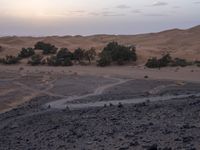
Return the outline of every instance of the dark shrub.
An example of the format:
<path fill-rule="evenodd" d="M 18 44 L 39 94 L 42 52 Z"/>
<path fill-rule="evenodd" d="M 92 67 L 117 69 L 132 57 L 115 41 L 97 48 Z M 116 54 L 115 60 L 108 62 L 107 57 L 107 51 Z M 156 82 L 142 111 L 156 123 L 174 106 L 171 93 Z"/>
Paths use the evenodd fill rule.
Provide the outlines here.
<path fill-rule="evenodd" d="M 169 55 L 171 54 L 165 54 L 167 55 L 163 55 L 163 56 L 160 60 L 159 58 L 159 63 L 160 67 L 165 67 L 169 65 L 169 64 L 172 60 L 171 56 Z"/>
<path fill-rule="evenodd" d="M 148 59 L 147 63 L 145 65 L 146 67 L 151 68 L 159 68 L 160 67 L 159 60 L 155 57 Z"/>
<path fill-rule="evenodd" d="M 56 56 L 52 56 L 46 59 L 48 65 L 53 66 L 72 66 L 73 64 L 71 60 L 73 59 L 73 53 L 72 53 L 66 48 L 61 48 L 57 54 Z"/>
<path fill-rule="evenodd" d="M 194 64 L 196 64 L 199 68 L 200 66 L 200 61 L 195 61 Z"/>
<path fill-rule="evenodd" d="M 135 47 L 127 46 L 120 45 L 116 42 L 110 42 L 103 50 L 103 52 L 107 52 L 107 54 L 110 54 L 112 59 L 112 61 L 117 62 L 119 64 L 123 64 L 124 61 L 136 61 L 137 59 L 136 50 L 135 52 Z"/>
<path fill-rule="evenodd" d="M 5 58 L 1 59 L 1 63 L 5 64 L 9 64 L 7 65 L 11 64 L 15 64 L 19 63 L 19 58 L 11 55 L 7 56 Z"/>
<path fill-rule="evenodd" d="M 18 54 L 18 57 L 21 58 L 27 58 L 35 54 L 35 52 L 33 48 L 22 48 L 21 52 Z"/>
<path fill-rule="evenodd" d="M 72 52 L 71 52 L 66 48 L 61 48 L 58 52 L 56 57 L 59 59 L 62 59 L 71 58 L 69 59 L 74 60 L 74 56 Z"/>
<path fill-rule="evenodd" d="M 184 59 L 176 58 L 173 60 L 172 61 L 170 64 L 170 65 L 175 67 L 178 66 L 184 67 L 192 64 L 188 62 Z"/>
<path fill-rule="evenodd" d="M 28 64 L 33 65 L 33 66 L 42 64 L 42 59 L 44 58 L 40 55 L 33 55 L 29 61 L 28 60 Z"/>
<path fill-rule="evenodd" d="M 146 67 L 151 68 L 158 68 L 165 67 L 169 65 L 171 63 L 172 59 L 170 55 L 171 54 L 167 54 L 162 57 L 163 58 L 158 59 L 155 57 L 148 59 L 147 63 L 145 65 Z"/>
<path fill-rule="evenodd" d="M 90 48 L 92 49 L 85 51 L 85 54 L 84 55 L 86 59 L 87 59 L 90 64 L 91 64 L 91 61 L 95 59 L 96 53 L 95 49 L 94 48 Z"/>
<path fill-rule="evenodd" d="M 0 52 L 3 51 L 3 47 L 1 45 L 0 48 Z"/>
<path fill-rule="evenodd" d="M 109 60 L 107 58 L 112 59 L 109 61 L 113 62 L 116 62 L 117 64 L 122 65 L 125 63 L 123 62 L 132 61 L 136 61 L 137 59 L 136 51 L 134 46 L 126 46 L 120 45 L 116 42 L 111 42 L 103 49 L 102 54 L 103 55 L 100 55 L 100 59 L 101 61 L 101 56 L 103 56 L 104 57 L 103 60 L 107 60 L 105 59 Z M 101 64 L 105 64 L 107 63 L 103 63 Z M 104 62 L 106 61 L 102 61 Z M 110 64 L 109 62 L 108 64 Z"/>
<path fill-rule="evenodd" d="M 72 66 L 73 64 L 70 58 L 65 58 L 63 62 L 62 61 L 62 66 Z"/>
<path fill-rule="evenodd" d="M 106 53 L 108 52 L 103 52 L 101 53 L 100 54 L 100 58 L 97 62 L 97 65 L 103 67 L 110 65 L 112 60 L 110 54 Z"/>
<path fill-rule="evenodd" d="M 79 48 L 78 48 L 74 51 L 73 55 L 74 53 L 74 59 L 80 63 L 81 63 L 81 62 L 84 58 L 84 51 L 86 50 Z"/>
<path fill-rule="evenodd" d="M 38 49 L 43 50 L 43 54 L 55 54 L 57 52 L 57 48 L 55 46 L 48 43 L 41 42 L 37 42 L 35 45 L 35 49 Z"/>

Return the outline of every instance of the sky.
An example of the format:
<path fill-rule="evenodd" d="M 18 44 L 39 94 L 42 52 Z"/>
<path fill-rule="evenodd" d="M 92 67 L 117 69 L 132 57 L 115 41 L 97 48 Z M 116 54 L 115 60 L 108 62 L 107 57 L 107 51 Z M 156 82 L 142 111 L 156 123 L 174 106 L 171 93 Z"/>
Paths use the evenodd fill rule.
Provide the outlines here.
<path fill-rule="evenodd" d="M 200 20 L 199 16 L 200 12 L 200 0 L 0 0 L 0 36 L 10 36 L 14 35 L 21 36 L 39 36 L 62 35 L 82 35 L 105 34 L 134 34 L 156 32 L 173 28 L 178 28 L 185 29 L 200 24 Z"/>

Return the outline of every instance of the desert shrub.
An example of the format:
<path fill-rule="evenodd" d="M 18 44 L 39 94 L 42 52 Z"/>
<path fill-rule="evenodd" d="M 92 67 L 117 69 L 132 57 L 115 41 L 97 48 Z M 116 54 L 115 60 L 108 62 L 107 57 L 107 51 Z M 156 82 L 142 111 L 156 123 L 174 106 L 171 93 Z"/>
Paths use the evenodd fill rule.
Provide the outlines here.
<path fill-rule="evenodd" d="M 106 47 L 103 49 L 102 53 L 104 53 L 104 55 L 99 55 L 105 57 L 105 53 L 107 56 L 108 54 L 110 58 L 111 56 L 111 60 L 112 62 L 116 62 L 120 65 L 124 64 L 124 62 L 129 61 L 136 61 L 137 59 L 137 57 L 135 47 L 120 45 L 116 42 L 112 42 L 108 43 Z"/>
<path fill-rule="evenodd" d="M 57 54 L 56 56 L 52 56 L 48 58 L 47 57 L 47 61 L 46 59 L 48 65 L 53 66 L 71 66 L 73 65 L 72 61 L 73 57 L 73 53 L 72 53 L 66 48 L 61 48 Z"/>
<path fill-rule="evenodd" d="M 159 62 L 159 60 L 155 57 L 148 59 L 146 64 L 145 65 L 146 67 L 151 68 L 159 68 L 160 67 Z"/>
<path fill-rule="evenodd" d="M 22 48 L 22 49 L 18 55 L 19 58 L 27 58 L 35 54 L 35 52 L 33 48 Z"/>
<path fill-rule="evenodd" d="M 159 63 L 160 67 L 165 67 L 169 65 L 169 64 L 172 60 L 172 59 L 169 53 L 164 55 L 163 55 L 161 59 L 159 59 Z"/>
<path fill-rule="evenodd" d="M 42 62 L 43 57 L 41 55 L 35 54 L 35 56 L 34 54 L 28 62 L 28 64 L 29 64 L 33 66 L 39 65 L 43 63 Z"/>
<path fill-rule="evenodd" d="M 151 68 L 159 68 L 169 66 L 174 66 L 172 67 L 178 66 L 183 67 L 191 65 L 195 64 L 194 63 L 186 61 L 185 59 L 178 58 L 172 59 L 170 55 L 171 54 L 167 54 L 162 57 L 163 58 L 158 59 L 155 57 L 148 59 L 147 63 L 145 65 L 146 67 Z"/>
<path fill-rule="evenodd" d="M 0 48 L 0 52 L 3 51 L 3 47 L 1 45 Z"/>
<path fill-rule="evenodd" d="M 1 63 L 5 64 L 9 64 L 7 65 L 11 64 L 15 64 L 19 63 L 19 58 L 11 55 L 7 55 L 6 57 L 1 59 Z"/>
<path fill-rule="evenodd" d="M 175 66 L 173 67 L 179 66 L 183 67 L 193 64 L 191 63 L 186 61 L 185 59 L 175 58 L 175 59 L 171 61 L 170 66 Z"/>
<path fill-rule="evenodd" d="M 59 59 L 63 59 L 70 58 L 72 60 L 74 60 L 74 54 L 71 52 L 66 48 L 61 48 L 58 52 L 56 57 Z"/>
<path fill-rule="evenodd" d="M 128 61 L 132 60 L 135 61 L 137 60 L 137 56 L 135 52 L 135 47 L 128 47 L 121 45 L 120 45 L 116 42 L 110 42 L 103 50 L 103 52 L 107 52 L 110 53 L 112 60 L 113 61 L 117 62 L 120 61 L 118 62 L 123 61 Z"/>
<path fill-rule="evenodd" d="M 171 54 L 167 54 L 162 57 L 163 58 L 158 59 L 155 57 L 148 59 L 147 63 L 145 65 L 146 67 L 151 68 L 158 68 L 165 67 L 169 65 L 171 63 L 172 59 L 170 55 Z"/>
<path fill-rule="evenodd" d="M 48 43 L 41 42 L 37 42 L 35 45 L 35 49 L 38 49 L 43 50 L 43 54 L 55 54 L 57 52 L 57 48 L 55 46 Z"/>
<path fill-rule="evenodd" d="M 93 48 L 90 49 L 85 51 L 84 55 L 86 59 L 87 59 L 90 64 L 91 64 L 91 61 L 95 59 L 96 53 L 95 49 Z"/>
<path fill-rule="evenodd" d="M 103 67 L 110 65 L 112 61 L 112 59 L 110 55 L 110 54 L 107 53 L 107 52 L 104 52 L 100 53 L 100 58 L 101 59 L 97 60 L 97 65 Z"/>
<path fill-rule="evenodd" d="M 199 67 L 200 67 L 200 61 L 197 61 L 197 60 L 193 63 L 196 65 Z"/>
<path fill-rule="evenodd" d="M 75 50 L 73 54 L 74 55 L 74 59 L 80 63 L 81 63 L 81 62 L 84 58 L 84 54 L 85 50 L 80 48 L 79 48 L 75 49 Z"/>
<path fill-rule="evenodd" d="M 61 65 L 64 66 L 72 66 L 73 64 L 70 58 L 65 58 L 64 61 L 63 60 Z"/>

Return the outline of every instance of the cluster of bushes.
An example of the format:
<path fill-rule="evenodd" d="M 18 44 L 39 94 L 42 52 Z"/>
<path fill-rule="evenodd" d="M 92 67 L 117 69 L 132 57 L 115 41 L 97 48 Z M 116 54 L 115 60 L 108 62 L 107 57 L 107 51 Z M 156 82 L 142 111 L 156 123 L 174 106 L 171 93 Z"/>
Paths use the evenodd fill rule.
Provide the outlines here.
<path fill-rule="evenodd" d="M 30 58 L 28 62 L 28 64 L 35 66 L 36 65 L 46 65 L 44 64 L 51 66 L 72 66 L 74 63 L 85 64 L 86 60 L 90 65 L 93 60 L 95 60 L 97 54 L 94 48 L 88 49 L 90 50 L 85 50 L 80 48 L 76 48 L 74 52 L 70 52 L 67 48 L 61 48 L 58 52 L 58 48 L 51 44 L 42 42 L 37 42 L 34 47 L 35 48 L 23 48 L 17 56 L 7 56 L 4 58 L 0 59 L 0 63 L 5 64 L 14 64 L 19 63 L 20 60 L 26 58 Z M 121 45 L 116 42 L 111 42 L 106 45 L 102 51 L 98 56 L 99 58 L 97 61 L 97 65 L 102 67 L 107 66 L 113 63 L 115 63 L 119 65 L 122 65 L 126 63 L 131 61 L 133 62 L 137 61 L 136 47 L 132 46 L 127 46 Z M 179 66 L 184 67 L 190 65 L 196 65 L 200 67 L 200 61 L 190 62 L 189 62 L 184 59 L 177 58 L 173 59 L 172 58 L 169 54 L 165 54 L 159 59 L 155 57 L 148 59 L 147 63 L 145 65 L 146 67 L 151 68 L 158 68 L 170 66 Z M 44 55 L 50 54 L 51 56 L 44 58 L 44 57 L 40 55 L 35 53 L 35 50 L 41 50 Z M 1 50 L 1 45 L 0 48 Z"/>
<path fill-rule="evenodd" d="M 179 58 L 175 58 L 175 59 L 171 61 L 170 66 L 175 67 L 177 66 L 184 67 L 194 64 L 191 62 L 189 62 L 184 59 Z"/>
<path fill-rule="evenodd" d="M 199 67 L 200 67 L 200 61 L 195 61 L 194 64 Z"/>
<path fill-rule="evenodd" d="M 73 65 L 72 61 L 74 58 L 73 53 L 72 53 L 66 48 L 61 48 L 56 55 L 57 56 L 52 56 L 46 59 L 46 63 L 51 66 L 71 66 Z"/>
<path fill-rule="evenodd" d="M 52 66 L 70 66 L 74 64 L 74 63 L 85 64 L 85 60 L 86 62 L 87 60 L 90 65 L 93 60 L 95 60 L 96 54 L 96 52 L 94 48 L 88 49 L 90 50 L 86 50 L 79 48 L 75 49 L 74 53 L 70 52 L 67 48 L 62 48 L 57 52 L 58 48 L 55 47 L 55 46 L 48 43 L 41 42 L 37 42 L 34 47 L 34 49 L 32 48 L 23 48 L 20 52 L 17 57 L 11 56 L 5 56 L 7 57 L 1 60 L 0 61 L 1 63 L 8 64 L 13 64 L 17 63 L 22 59 L 26 58 L 30 58 L 30 59 L 27 64 L 33 65 L 37 65 L 46 64 Z M 116 42 L 112 42 L 107 45 L 99 55 L 99 60 L 97 61 L 97 65 L 101 66 L 105 66 L 109 65 L 113 62 L 122 65 L 126 62 L 132 61 L 136 61 L 137 60 L 137 56 L 135 52 L 135 47 L 131 47 L 120 45 Z M 42 51 L 44 55 L 48 54 L 52 55 L 46 58 L 45 58 L 37 54 L 35 54 L 35 50 L 42 50 Z"/>
<path fill-rule="evenodd" d="M 35 52 L 33 48 L 22 48 L 22 49 L 18 55 L 19 58 L 24 59 L 22 58 L 27 58 L 32 56 L 36 53 Z"/>
<path fill-rule="evenodd" d="M 22 48 L 22 49 L 18 55 L 16 56 L 8 55 L 4 58 L 0 59 L 0 63 L 5 64 L 15 64 L 19 63 L 21 59 L 28 58 L 34 55 L 35 53 L 34 49 L 32 48 Z"/>
<path fill-rule="evenodd" d="M 77 48 L 73 53 L 71 52 L 66 48 L 61 48 L 55 56 L 52 56 L 46 59 L 46 63 L 51 66 L 72 66 L 74 61 L 75 63 L 79 62 L 77 63 L 82 64 L 85 63 L 82 61 L 87 60 L 90 64 L 91 62 L 91 61 L 95 59 L 96 53 L 94 48 L 88 49 L 90 50 L 86 50 L 79 48 Z"/>
<path fill-rule="evenodd" d="M 171 54 L 167 54 L 162 57 L 163 58 L 158 59 L 155 57 L 148 59 L 147 63 L 145 65 L 146 67 L 151 68 L 159 68 L 168 66 L 169 64 L 172 60 L 171 56 L 169 55 Z"/>
<path fill-rule="evenodd" d="M 169 55 L 171 54 L 165 54 L 167 55 L 163 55 L 162 58 L 158 59 L 155 57 L 148 59 L 147 63 L 145 65 L 146 67 L 151 68 L 160 68 L 169 66 L 174 67 L 179 67 L 177 66 L 183 67 L 191 65 L 195 64 L 194 63 L 186 61 L 187 60 L 179 58 L 171 59 L 173 58 Z"/>
<path fill-rule="evenodd" d="M 46 54 L 44 55 L 49 54 L 56 54 L 58 48 L 51 44 L 42 42 L 37 42 L 34 47 L 36 49 L 44 51 L 43 52 L 43 54 Z"/>
<path fill-rule="evenodd" d="M 4 58 L 0 59 L 0 63 L 10 65 L 11 64 L 15 64 L 19 63 L 19 58 L 11 55 L 8 55 Z"/>
<path fill-rule="evenodd" d="M 110 42 L 103 50 L 99 55 L 99 60 L 97 61 L 97 65 L 101 66 L 105 66 L 109 65 L 113 62 L 119 64 L 117 65 L 122 65 L 126 62 L 135 61 L 137 60 L 137 57 L 135 47 L 129 46 L 120 45 L 116 42 Z"/>

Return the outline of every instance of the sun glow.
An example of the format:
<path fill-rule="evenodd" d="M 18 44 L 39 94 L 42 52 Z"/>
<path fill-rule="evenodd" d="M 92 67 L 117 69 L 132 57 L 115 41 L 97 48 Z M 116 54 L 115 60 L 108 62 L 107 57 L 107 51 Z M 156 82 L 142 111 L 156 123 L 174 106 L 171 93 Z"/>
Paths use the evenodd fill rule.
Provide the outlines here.
<path fill-rule="evenodd" d="M 27 19 L 51 19 L 55 18 L 62 17 L 66 16 L 66 14 L 62 12 L 62 10 L 57 9 L 60 7 L 56 7 L 54 3 L 52 3 L 47 0 L 18 0 L 13 2 L 11 6 L 9 6 L 9 10 L 6 12 L 5 13 L 9 16 L 10 16 Z"/>

